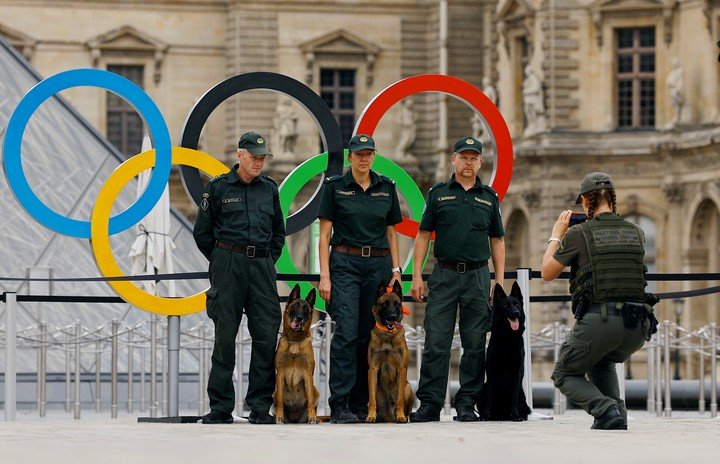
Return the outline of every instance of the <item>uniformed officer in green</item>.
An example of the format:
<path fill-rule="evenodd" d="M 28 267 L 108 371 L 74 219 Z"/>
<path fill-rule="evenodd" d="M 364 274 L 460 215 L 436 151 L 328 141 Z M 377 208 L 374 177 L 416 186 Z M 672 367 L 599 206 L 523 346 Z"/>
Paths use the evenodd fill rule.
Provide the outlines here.
<path fill-rule="evenodd" d="M 580 186 L 576 203 L 581 203 L 588 218 L 587 222 L 569 227 L 572 211 L 568 210 L 561 213 L 553 228 L 542 263 L 542 278 L 547 281 L 555 279 L 567 265 L 571 268 L 570 288 L 572 295 L 572 308 L 577 320 L 565 343 L 561 347 L 552 377 L 557 388 L 572 401 L 595 417 L 593 429 L 627 429 L 627 412 L 620 394 L 615 364 L 624 362 L 643 345 L 646 335 L 649 339 L 651 308 L 646 304 L 644 253 L 645 234 L 639 227 L 622 219 L 616 212 L 617 203 L 614 182 L 607 173 L 593 172 L 584 177 Z"/>
<path fill-rule="evenodd" d="M 266 157 L 271 155 L 264 137 L 255 132 L 246 132 L 239 140 L 237 154 L 238 163 L 230 171 L 211 180 L 205 187 L 194 229 L 194 237 L 199 250 L 210 260 L 209 273 L 211 286 L 207 293 L 207 313 L 215 326 L 215 338 L 210 375 L 207 388 L 211 412 L 203 417 L 202 423 L 232 423 L 235 398 L 232 377 L 235 364 L 235 341 L 244 310 L 247 316 L 252 345 L 248 388 L 245 400 L 251 411 L 249 421 L 256 424 L 270 424 L 276 422 L 269 412 L 275 385 L 274 355 L 281 318 L 274 263 L 279 259 L 285 240 L 285 225 L 279 202 L 278 187 L 273 179 L 261 173 Z"/>
<path fill-rule="evenodd" d="M 320 264 L 320 296 L 329 302 L 328 311 L 336 325 L 331 345 L 330 360 L 330 389 L 331 423 L 355 423 L 367 417 L 368 399 L 368 349 L 370 334 L 374 321 L 371 311 L 380 284 L 391 285 L 401 277 L 397 237 L 394 225 L 403 221 L 395 185 L 389 178 L 379 175 L 370 169 L 375 157 L 375 142 L 368 135 L 356 135 L 350 140 L 348 157 L 351 167 L 344 175 L 328 178 L 324 185 L 319 212 L 320 224 L 319 252 Z"/>
<path fill-rule="evenodd" d="M 482 184 L 477 175 L 482 163 L 482 143 L 473 137 L 463 137 L 455 143 L 451 160 L 456 171 L 448 181 L 436 184 L 429 190 L 426 206 L 415 242 L 412 294 L 415 301 L 421 301 L 423 296 L 422 263 L 427 253 L 432 231 L 436 234 L 434 252 L 437 262 L 428 281 L 429 296 L 424 318 L 425 341 L 419 385 L 416 396 L 421 402 L 420 408 L 409 417 L 411 422 L 438 421 L 447 385 L 452 340 L 459 306 L 459 327 L 463 352 L 459 366 L 460 388 L 455 396 L 454 404 L 459 422 L 479 420 L 473 409 L 479 399 L 484 379 L 485 346 L 486 334 L 490 327 L 490 274 L 487 264 L 491 257 L 497 283 L 503 284 L 505 261 L 504 229 L 501 220 L 498 196 L 492 188 Z"/>

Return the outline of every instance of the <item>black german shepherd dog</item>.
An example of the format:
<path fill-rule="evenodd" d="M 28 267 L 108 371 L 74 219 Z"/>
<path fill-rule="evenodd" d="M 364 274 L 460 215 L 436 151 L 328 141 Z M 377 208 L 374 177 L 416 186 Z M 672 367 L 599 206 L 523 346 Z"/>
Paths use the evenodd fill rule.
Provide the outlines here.
<path fill-rule="evenodd" d="M 506 295 L 501 285 L 496 284 L 494 291 L 494 308 L 492 312 L 491 334 L 486 359 L 486 381 L 483 387 L 478 408 L 481 420 L 516 421 L 526 421 L 531 411 L 527 404 L 522 385 L 525 352 L 524 350 L 523 333 L 525 329 L 525 314 L 523 308 L 523 298 L 518 284 L 514 282 L 510 296 Z"/>

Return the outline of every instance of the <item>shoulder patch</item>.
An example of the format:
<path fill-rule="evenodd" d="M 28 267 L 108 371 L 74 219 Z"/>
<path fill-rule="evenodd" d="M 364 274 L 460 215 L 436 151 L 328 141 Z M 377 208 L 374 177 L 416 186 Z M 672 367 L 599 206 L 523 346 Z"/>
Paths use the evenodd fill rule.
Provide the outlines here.
<path fill-rule="evenodd" d="M 225 179 L 227 175 L 227 173 L 223 173 L 225 174 L 221 174 L 213 178 L 208 182 L 210 183 L 214 183 L 222 179 Z"/>
<path fill-rule="evenodd" d="M 267 175 L 263 174 L 261 174 L 261 176 L 264 180 L 268 181 L 276 186 L 278 185 L 275 179 Z"/>
<path fill-rule="evenodd" d="M 446 182 L 440 182 L 435 184 L 428 190 L 428 194 L 429 193 L 436 188 L 441 186 L 446 184 L 444 183 Z"/>
<path fill-rule="evenodd" d="M 484 185 L 483 183 L 483 189 L 490 193 L 497 198 L 499 198 L 497 193 L 493 188 L 488 185 Z"/>
<path fill-rule="evenodd" d="M 326 183 L 330 183 L 338 180 L 342 178 L 344 176 L 340 175 L 334 175 L 336 176 L 331 176 L 326 178 L 325 181 Z"/>
<path fill-rule="evenodd" d="M 383 175 L 380 175 L 380 177 L 383 181 L 388 182 L 392 184 L 395 184 L 395 181 L 392 179 Z"/>

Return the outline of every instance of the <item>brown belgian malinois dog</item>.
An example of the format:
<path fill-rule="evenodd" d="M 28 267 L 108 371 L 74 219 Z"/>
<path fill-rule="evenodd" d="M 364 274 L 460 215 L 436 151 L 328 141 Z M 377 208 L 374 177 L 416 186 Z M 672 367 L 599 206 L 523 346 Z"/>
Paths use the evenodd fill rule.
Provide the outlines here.
<path fill-rule="evenodd" d="M 300 298 L 300 287 L 296 284 L 289 295 L 283 316 L 283 332 L 278 344 L 275 357 L 276 377 L 276 388 L 273 396 L 275 402 L 277 423 L 295 423 L 306 422 L 312 424 L 319 423 L 316 415 L 319 393 L 313 382 L 313 376 L 315 365 L 315 361 L 310 330 L 313 309 L 316 298 L 316 289 L 312 289 L 304 300 Z"/>
<path fill-rule="evenodd" d="M 396 281 L 391 290 L 383 285 L 378 288 L 376 303 L 372 310 L 376 324 L 371 333 L 368 355 L 369 366 L 368 377 L 369 399 L 367 422 L 407 422 L 414 400 L 412 389 L 407 379 L 407 372 L 409 360 L 409 353 L 401 320 L 403 316 L 402 293 L 401 284 Z"/>

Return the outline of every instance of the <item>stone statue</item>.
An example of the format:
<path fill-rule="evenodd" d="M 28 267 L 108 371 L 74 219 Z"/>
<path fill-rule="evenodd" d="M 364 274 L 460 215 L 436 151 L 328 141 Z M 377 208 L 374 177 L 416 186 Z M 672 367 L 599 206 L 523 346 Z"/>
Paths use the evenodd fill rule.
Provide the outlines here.
<path fill-rule="evenodd" d="M 416 138 L 417 115 L 415 114 L 413 101 L 409 99 L 404 99 L 402 103 L 400 118 L 400 130 L 398 138 L 398 143 L 395 152 L 397 160 L 407 159 L 412 157 L 410 150 Z"/>
<path fill-rule="evenodd" d="M 470 120 L 472 131 L 472 135 L 483 143 L 483 147 L 488 148 L 491 141 L 490 133 L 484 129 L 485 128 L 482 117 L 478 113 L 474 113 Z M 482 80 L 483 87 L 482 92 L 497 106 L 498 99 L 497 92 L 489 77 L 484 77 Z"/>
<path fill-rule="evenodd" d="M 544 98 L 542 82 L 534 70 L 528 65 L 525 69 L 525 77 L 522 90 L 524 111 L 527 124 L 523 133 L 524 136 L 531 136 L 547 131 L 547 123 L 545 113 Z"/>
<path fill-rule="evenodd" d="M 294 154 L 294 150 L 298 135 L 297 128 L 297 123 L 298 119 L 292 106 L 292 102 L 289 98 L 285 98 L 277 106 L 273 120 L 273 128 L 271 136 L 273 143 L 272 149 L 281 154 Z"/>
<path fill-rule="evenodd" d="M 678 59 L 673 59 L 672 63 L 672 67 L 667 77 L 667 83 L 670 100 L 675 112 L 672 120 L 670 121 L 669 126 L 674 128 L 680 121 L 684 103 L 684 86 L 683 69 Z"/>

